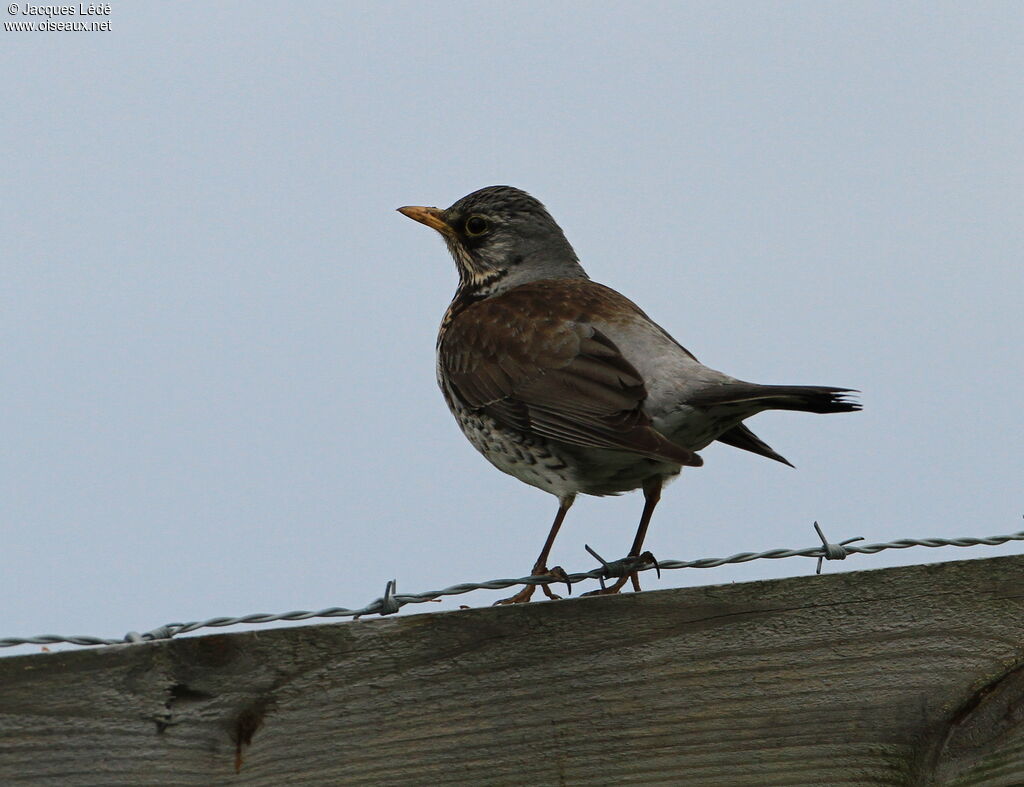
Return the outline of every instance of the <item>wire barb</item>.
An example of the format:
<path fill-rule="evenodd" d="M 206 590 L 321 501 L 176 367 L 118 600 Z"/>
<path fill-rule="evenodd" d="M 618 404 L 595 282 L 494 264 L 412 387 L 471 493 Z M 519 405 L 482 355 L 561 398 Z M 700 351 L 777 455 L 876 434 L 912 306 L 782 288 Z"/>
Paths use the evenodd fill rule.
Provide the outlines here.
<path fill-rule="evenodd" d="M 818 522 L 814 521 L 813 526 L 823 545 L 823 552 L 818 558 L 816 570 L 817 575 L 821 574 L 823 560 L 845 560 L 850 553 L 850 551 L 846 549 L 846 545 L 859 541 L 865 540 L 863 537 L 855 537 L 847 539 L 837 544 L 828 542 Z"/>
<path fill-rule="evenodd" d="M 602 570 L 598 578 L 602 590 L 606 590 L 605 579 L 607 578 L 624 576 L 624 572 L 618 573 L 619 566 L 614 566 L 608 562 L 599 554 L 593 549 L 589 545 L 585 544 L 584 549 L 602 565 Z"/>
<path fill-rule="evenodd" d="M 215 628 L 244 624 L 259 624 L 280 621 L 296 621 L 317 618 L 351 617 L 355 619 L 371 614 L 388 615 L 397 613 L 406 604 L 436 601 L 438 597 L 458 595 L 479 590 L 503 589 L 522 584 L 545 584 L 551 581 L 550 576 L 463 583 L 442 589 L 415 594 L 397 595 L 395 579 L 388 581 L 383 596 L 360 609 L 332 607 L 316 611 L 295 611 L 277 614 L 252 614 L 239 617 L 221 617 L 186 623 L 169 623 L 144 633 L 132 631 L 120 639 L 81 635 L 69 636 L 46 635 L 0 638 L 0 648 L 27 645 L 73 644 L 85 646 L 147 643 L 206 628 Z M 572 584 L 596 578 L 604 589 L 604 580 L 614 576 L 620 577 L 633 572 L 655 569 L 660 573 L 661 569 L 711 568 L 727 564 L 737 564 L 763 559 L 778 559 L 794 557 L 817 557 L 817 573 L 820 573 L 823 560 L 842 560 L 852 554 L 872 554 L 889 549 L 904 549 L 914 547 L 958 547 L 995 546 L 1012 541 L 1024 541 L 1024 530 L 1013 534 L 984 537 L 902 539 L 890 542 L 851 546 L 855 542 L 865 540 L 861 537 L 850 538 L 836 544 L 828 541 L 817 522 L 813 525 L 822 544 L 798 550 L 774 549 L 758 553 L 744 552 L 721 558 L 703 558 L 691 561 L 659 561 L 649 554 L 608 562 L 589 546 L 585 546 L 586 551 L 600 563 L 601 567 L 585 572 L 560 576 L 556 579 Z"/>
<path fill-rule="evenodd" d="M 355 621 L 366 614 L 376 613 L 382 616 L 394 614 L 398 612 L 403 604 L 408 602 L 399 601 L 395 594 L 397 584 L 395 579 L 388 580 L 383 597 L 378 598 L 362 610 L 352 616 Z"/>

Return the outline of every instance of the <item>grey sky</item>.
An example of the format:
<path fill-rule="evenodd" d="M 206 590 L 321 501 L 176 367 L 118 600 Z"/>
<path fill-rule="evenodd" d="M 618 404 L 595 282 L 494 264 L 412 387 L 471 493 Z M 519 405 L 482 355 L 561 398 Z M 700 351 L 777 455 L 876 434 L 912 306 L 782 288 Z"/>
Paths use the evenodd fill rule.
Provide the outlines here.
<path fill-rule="evenodd" d="M 859 387 L 865 410 L 851 415 L 764 414 L 750 423 L 796 470 L 720 445 L 666 491 L 646 543 L 659 557 L 683 559 L 814 544 L 813 519 L 835 540 L 996 534 L 1022 529 L 1022 174 L 1024 40 L 1020 3 L 743 3 L 607 4 L 113 2 L 110 33 L 2 32 L 2 335 L 0 534 L 0 637 L 44 633 L 117 635 L 171 621 L 369 602 L 393 576 L 405 592 L 528 573 L 556 508 L 555 499 L 494 470 L 464 441 L 435 387 L 435 329 L 455 287 L 454 267 L 437 235 L 393 212 L 404 204 L 447 205 L 477 187 L 506 182 L 545 201 L 593 277 L 629 295 L 704 362 L 747 380 Z M 576 502 L 551 560 L 572 572 L 592 567 L 584 542 L 611 558 L 626 553 L 643 502 L 637 494 Z M 648 589 L 807 573 L 814 562 L 793 560 L 649 576 Z M 1021 552 L 1012 545 L 994 549 L 889 552 L 828 565 L 830 571 Z M 478 593 L 414 611 L 491 603 L 500 594 Z"/>

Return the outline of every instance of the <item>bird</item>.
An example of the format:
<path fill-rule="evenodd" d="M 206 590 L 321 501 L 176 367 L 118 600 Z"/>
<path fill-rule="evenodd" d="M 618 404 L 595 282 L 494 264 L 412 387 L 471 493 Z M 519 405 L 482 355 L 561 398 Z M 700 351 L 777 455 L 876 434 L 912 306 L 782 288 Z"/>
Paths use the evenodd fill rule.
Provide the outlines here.
<path fill-rule="evenodd" d="M 458 286 L 440 324 L 436 345 L 436 375 L 445 400 L 467 440 L 499 470 L 555 496 L 560 504 L 531 575 L 565 582 L 565 571 L 546 566 L 558 531 L 578 494 L 605 496 L 642 489 L 645 504 L 627 560 L 632 570 L 595 594 L 615 594 L 631 579 L 635 590 L 640 590 L 636 569 L 655 558 L 641 548 L 665 483 L 679 475 L 683 468 L 703 465 L 699 451 L 716 441 L 793 466 L 743 424 L 744 420 L 767 409 L 839 414 L 861 409 L 855 389 L 818 386 L 763 385 L 740 380 L 704 365 L 626 296 L 589 278 L 568 239 L 541 201 L 512 186 L 489 186 L 467 194 L 449 207 L 404 206 L 398 212 L 437 231 L 444 240 L 458 271 Z M 536 586 L 531 584 L 498 604 L 528 602 Z M 545 583 L 540 586 L 549 598 L 558 598 Z"/>

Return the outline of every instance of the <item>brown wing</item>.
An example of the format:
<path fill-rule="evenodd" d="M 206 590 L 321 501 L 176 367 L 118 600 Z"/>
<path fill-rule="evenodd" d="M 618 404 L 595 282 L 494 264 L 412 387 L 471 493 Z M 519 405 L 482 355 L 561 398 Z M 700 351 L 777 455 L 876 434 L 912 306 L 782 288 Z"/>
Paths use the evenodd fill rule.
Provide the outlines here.
<path fill-rule="evenodd" d="M 576 446 L 623 450 L 682 465 L 700 465 L 700 457 L 668 440 L 654 428 L 641 406 L 647 395 L 642 378 L 610 339 L 588 322 L 555 317 L 564 308 L 556 308 L 533 288 L 518 288 L 509 293 L 472 304 L 445 326 L 439 346 L 439 360 L 445 371 L 452 393 L 466 407 L 490 416 L 505 426 Z"/>

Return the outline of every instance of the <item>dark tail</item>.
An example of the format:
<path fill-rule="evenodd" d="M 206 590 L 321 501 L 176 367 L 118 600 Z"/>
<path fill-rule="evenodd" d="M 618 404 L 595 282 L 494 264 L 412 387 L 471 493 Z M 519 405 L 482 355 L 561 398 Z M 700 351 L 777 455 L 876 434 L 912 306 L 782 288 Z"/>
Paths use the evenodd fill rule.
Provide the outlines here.
<path fill-rule="evenodd" d="M 723 384 L 688 400 L 694 405 L 712 407 L 717 405 L 748 404 L 752 414 L 765 409 L 775 409 L 822 413 L 853 412 L 861 409 L 860 403 L 852 400 L 849 395 L 857 392 L 853 389 L 811 386 L 768 386 L 736 381 Z M 771 448 L 744 425 L 740 423 L 720 435 L 717 441 L 793 466 L 790 462 Z"/>
<path fill-rule="evenodd" d="M 817 386 L 760 385 L 738 381 L 718 385 L 689 398 L 687 403 L 697 406 L 708 407 L 733 404 L 750 403 L 752 411 L 772 409 L 822 413 L 833 413 L 859 411 L 861 404 L 848 396 L 858 392 L 854 389 Z"/>
<path fill-rule="evenodd" d="M 719 442 L 769 458 L 789 466 L 794 467 L 786 458 L 779 454 L 741 422 L 716 438 Z"/>

